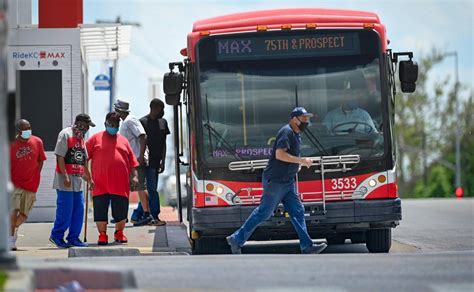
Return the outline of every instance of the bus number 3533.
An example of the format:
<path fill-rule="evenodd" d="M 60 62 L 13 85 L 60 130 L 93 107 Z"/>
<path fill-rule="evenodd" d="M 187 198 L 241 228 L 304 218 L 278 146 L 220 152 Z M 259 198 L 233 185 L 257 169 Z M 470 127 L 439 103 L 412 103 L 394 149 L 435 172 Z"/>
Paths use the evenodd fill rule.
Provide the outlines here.
<path fill-rule="evenodd" d="M 331 187 L 333 190 L 350 189 L 355 189 L 357 186 L 356 179 L 354 178 L 339 178 L 337 179 L 332 179 L 331 182 L 332 183 Z"/>

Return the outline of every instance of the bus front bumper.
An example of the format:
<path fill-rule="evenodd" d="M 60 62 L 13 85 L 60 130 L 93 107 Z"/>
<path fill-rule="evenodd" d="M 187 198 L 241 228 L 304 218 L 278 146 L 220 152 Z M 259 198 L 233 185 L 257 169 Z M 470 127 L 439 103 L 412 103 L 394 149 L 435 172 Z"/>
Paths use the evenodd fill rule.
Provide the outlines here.
<path fill-rule="evenodd" d="M 402 218 L 401 213 L 401 199 L 358 200 L 331 202 L 326 203 L 326 215 L 313 216 L 311 211 L 315 210 L 321 210 L 322 203 L 304 203 L 306 216 L 307 229 L 312 237 L 317 237 L 336 232 L 353 232 L 362 231 L 379 228 L 391 228 L 396 227 Z M 197 232 L 203 236 L 220 236 L 230 234 L 242 225 L 256 207 L 257 206 L 232 206 L 230 207 L 198 208 L 192 208 L 192 230 Z M 263 222 L 257 229 L 253 238 L 258 240 L 270 237 L 274 239 L 286 239 L 295 238 L 296 234 L 288 217 L 280 214 L 274 214 L 271 218 Z"/>

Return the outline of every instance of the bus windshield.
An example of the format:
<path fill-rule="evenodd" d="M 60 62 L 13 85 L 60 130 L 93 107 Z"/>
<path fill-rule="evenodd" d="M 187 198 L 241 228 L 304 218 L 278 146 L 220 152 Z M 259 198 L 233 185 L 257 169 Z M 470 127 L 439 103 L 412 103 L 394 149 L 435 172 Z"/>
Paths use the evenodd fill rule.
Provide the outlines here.
<path fill-rule="evenodd" d="M 225 42 L 215 39 L 206 40 L 199 45 L 200 115 L 202 126 L 202 152 L 205 160 L 211 164 L 219 164 L 238 159 L 262 159 L 270 156 L 277 131 L 290 120 L 289 114 L 295 106 L 302 106 L 314 114 L 310 125 L 302 135 L 301 156 L 308 156 L 359 154 L 363 159 L 379 158 L 384 155 L 384 135 L 382 125 L 383 119 L 379 55 L 377 42 L 379 38 L 365 38 L 357 36 L 354 45 L 357 49 L 340 52 L 296 53 L 267 54 L 258 51 L 258 47 L 249 47 L 259 55 L 220 56 L 220 49 L 226 52 Z M 284 36 L 290 46 L 293 39 Z M 366 45 L 369 40 L 373 42 L 371 46 Z M 345 41 L 350 40 L 346 34 Z"/>

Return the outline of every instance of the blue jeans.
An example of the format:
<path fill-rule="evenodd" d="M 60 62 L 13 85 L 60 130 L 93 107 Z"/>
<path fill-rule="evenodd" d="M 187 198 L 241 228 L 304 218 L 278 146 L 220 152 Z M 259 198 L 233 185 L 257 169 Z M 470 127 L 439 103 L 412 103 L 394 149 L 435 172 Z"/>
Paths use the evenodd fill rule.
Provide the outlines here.
<path fill-rule="evenodd" d="M 84 216 L 84 200 L 82 191 L 76 192 L 56 190 L 57 192 L 57 201 L 56 216 L 53 228 L 51 232 L 51 238 L 64 240 L 65 231 L 69 229 L 69 231 L 66 239 L 69 243 L 79 238 L 83 224 Z"/>
<path fill-rule="evenodd" d="M 149 196 L 149 200 L 150 212 L 153 218 L 157 219 L 160 212 L 160 205 L 159 194 L 157 190 L 159 174 L 159 170 L 155 168 L 147 167 L 146 170 L 146 181 L 147 189 Z M 143 213 L 143 208 L 140 201 L 138 205 L 131 215 L 131 220 L 138 221 L 142 217 Z"/>
<path fill-rule="evenodd" d="M 282 202 L 286 211 L 289 213 L 290 219 L 299 237 L 301 250 L 311 247 L 313 243 L 307 231 L 304 214 L 304 208 L 296 192 L 296 187 L 295 182 L 284 183 L 270 182 L 264 178 L 263 181 L 263 186 L 264 190 L 260 204 L 251 214 L 240 229 L 239 229 L 231 235 L 233 239 L 239 246 L 243 246 L 244 244 L 250 237 L 259 224 L 269 219 L 280 202 Z"/>

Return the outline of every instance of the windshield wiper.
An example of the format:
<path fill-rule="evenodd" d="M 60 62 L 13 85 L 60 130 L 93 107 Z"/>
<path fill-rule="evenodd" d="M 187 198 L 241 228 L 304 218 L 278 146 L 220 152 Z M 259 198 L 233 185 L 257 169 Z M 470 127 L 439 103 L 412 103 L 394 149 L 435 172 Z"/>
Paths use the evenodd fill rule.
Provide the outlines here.
<path fill-rule="evenodd" d="M 305 133 L 309 141 L 316 147 L 319 152 L 324 154 L 325 155 L 329 155 L 329 154 L 325 149 L 321 142 L 319 140 L 309 129 L 310 128 L 306 128 L 306 130 L 302 133 Z"/>
<path fill-rule="evenodd" d="M 324 153 L 324 155 L 329 155 L 329 154 L 319 140 L 309 129 L 310 128 L 306 128 L 306 130 L 302 133 L 305 133 L 308 139 L 317 149 L 320 153 Z M 299 106 L 298 101 L 298 89 L 296 83 L 295 85 L 295 99 L 296 107 L 298 107 Z"/>
<path fill-rule="evenodd" d="M 217 139 L 216 143 L 222 143 L 222 144 L 227 151 L 240 160 L 244 159 L 236 152 L 236 151 L 225 139 L 220 133 L 211 126 L 209 122 L 208 122 L 203 125 L 209 132 L 211 134 Z M 212 150 L 212 145 L 211 148 Z"/>
<path fill-rule="evenodd" d="M 208 131 L 208 136 L 211 153 L 213 153 L 213 149 L 212 138 L 213 134 L 217 139 L 216 144 L 220 142 L 222 143 L 225 149 L 235 157 L 241 160 L 243 159 L 233 148 L 225 139 L 220 133 L 211 126 L 209 117 L 208 100 L 208 96 L 206 92 L 205 96 L 206 104 L 206 113 L 207 121 L 208 122 L 203 125 Z"/>

